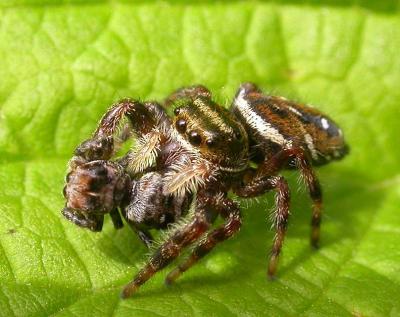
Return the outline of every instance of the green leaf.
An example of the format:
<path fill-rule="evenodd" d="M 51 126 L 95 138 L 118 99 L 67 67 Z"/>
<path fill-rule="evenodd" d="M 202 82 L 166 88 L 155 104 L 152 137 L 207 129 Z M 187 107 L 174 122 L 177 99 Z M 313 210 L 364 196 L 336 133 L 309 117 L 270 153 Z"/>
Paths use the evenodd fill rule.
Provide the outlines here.
<path fill-rule="evenodd" d="M 0 314 L 6 316 L 40 316 L 53 314 L 57 316 L 300 316 L 400 316 L 400 203 L 399 142 L 400 20 L 397 1 L 310 1 L 306 5 L 294 0 L 271 2 L 159 2 L 102 2 L 96 5 L 94 1 L 4 0 L 0 5 L 0 247 Z M 146 250 L 127 226 L 116 232 L 108 221 L 103 232 L 95 234 L 79 228 L 61 217 L 60 211 L 64 203 L 61 192 L 67 163 L 75 146 L 90 135 L 104 111 L 113 101 L 126 96 L 143 99 L 158 99 L 182 85 L 202 83 L 214 90 L 218 100 L 228 106 L 239 83 L 249 80 L 258 83 L 267 91 L 317 105 L 341 124 L 351 148 L 351 154 L 342 161 L 322 168 L 318 172 L 325 191 L 325 215 L 322 230 L 322 247 L 317 253 L 308 248 L 310 202 L 305 191 L 298 192 L 297 173 L 288 173 L 293 194 L 292 215 L 279 269 L 279 280 L 268 282 L 265 275 L 268 252 L 273 235 L 267 217 L 273 205 L 272 193 L 267 195 L 244 211 L 244 227 L 236 237 L 223 244 L 168 289 L 163 285 L 164 271 L 151 280 L 131 300 L 119 300 L 120 288 L 131 279 L 145 258 Z"/>

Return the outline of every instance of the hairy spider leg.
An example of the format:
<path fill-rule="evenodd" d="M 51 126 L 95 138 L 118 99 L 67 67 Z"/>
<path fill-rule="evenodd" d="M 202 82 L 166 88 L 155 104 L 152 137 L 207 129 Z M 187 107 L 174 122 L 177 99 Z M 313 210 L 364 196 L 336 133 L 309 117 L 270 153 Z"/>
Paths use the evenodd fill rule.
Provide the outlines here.
<path fill-rule="evenodd" d="M 160 105 L 154 102 L 148 102 L 142 103 L 135 100 L 123 99 L 112 106 L 105 114 L 100 121 L 95 131 L 90 139 L 84 141 L 75 149 L 75 156 L 82 158 L 86 161 L 101 160 L 110 160 L 123 142 L 116 142 L 116 138 L 120 137 L 124 142 L 129 136 L 126 126 L 120 126 L 124 117 L 128 119 L 131 126 L 131 130 L 137 135 L 142 136 L 151 132 L 159 125 L 169 125 L 169 118 Z M 119 132 L 120 136 L 117 135 Z"/>
<path fill-rule="evenodd" d="M 142 103 L 136 100 L 124 99 L 118 102 L 111 107 L 105 114 L 100 121 L 99 125 L 94 134 L 94 136 L 100 136 L 105 135 L 109 136 L 114 134 L 119 127 L 121 121 L 125 116 L 129 119 L 132 124 L 134 129 L 139 133 L 144 134 L 148 133 L 154 127 L 155 121 L 154 114 Z"/>
<path fill-rule="evenodd" d="M 320 228 L 322 217 L 322 190 L 318 179 L 312 167 L 311 163 L 301 146 L 288 149 L 284 149 L 270 159 L 265 165 L 261 166 L 261 174 L 275 172 L 287 165 L 290 160 L 293 159 L 301 174 L 302 178 L 306 185 L 312 202 L 312 208 L 311 231 L 310 242 L 312 247 L 317 248 L 319 247 L 320 233 Z"/>
<path fill-rule="evenodd" d="M 127 298 L 133 295 L 139 288 L 143 284 L 154 275 L 154 274 L 162 269 L 172 262 L 176 258 L 177 258 L 183 249 L 197 240 L 208 230 L 210 223 L 205 214 L 204 209 L 198 209 L 190 222 L 183 227 L 176 231 L 155 251 L 146 264 L 139 272 L 130 283 L 125 286 L 121 294 L 121 298 Z"/>
<path fill-rule="evenodd" d="M 305 152 L 299 151 L 298 152 L 295 157 L 295 162 L 297 167 L 301 172 L 302 177 L 308 189 L 310 197 L 312 200 L 312 209 L 311 230 L 310 243 L 315 249 L 319 248 L 320 234 L 320 228 L 322 217 L 322 190 L 320 184 L 316 175 L 304 153 Z"/>
<path fill-rule="evenodd" d="M 205 237 L 193 250 L 190 256 L 182 263 L 172 271 L 168 275 L 165 281 L 167 285 L 173 283 L 182 273 L 186 271 L 212 250 L 217 244 L 229 238 L 239 231 L 242 223 L 240 214 L 240 210 L 236 203 L 234 203 L 230 198 L 221 198 L 217 196 L 210 198 L 210 200 L 208 204 L 214 208 L 225 220 L 224 224 L 208 233 Z"/>
<path fill-rule="evenodd" d="M 269 179 L 269 185 L 266 179 L 266 186 L 271 186 L 276 192 L 276 209 L 274 213 L 274 226 L 276 230 L 276 234 L 274 238 L 273 246 L 271 252 L 270 259 L 268 267 L 268 276 L 273 277 L 276 272 L 280 254 L 284 240 L 286 234 L 288 221 L 290 213 L 289 211 L 290 201 L 290 191 L 287 183 L 285 179 L 280 176 L 276 176 Z"/>
<path fill-rule="evenodd" d="M 290 198 L 287 183 L 282 177 L 274 177 L 275 174 L 288 164 L 293 158 L 305 181 L 311 198 L 313 202 L 311 227 L 312 225 L 311 240 L 311 245 L 316 248 L 318 246 L 320 235 L 320 227 L 322 212 L 322 193 L 319 182 L 302 148 L 289 148 L 282 150 L 267 160 L 260 164 L 256 171 L 249 169 L 250 178 L 244 186 L 234 189 L 235 194 L 241 197 L 255 197 L 273 189 L 277 190 L 277 199 L 276 203 L 277 207 L 275 214 L 275 225 L 277 232 L 274 241 L 268 272 L 269 276 L 275 276 L 278 258 L 286 231 L 289 203 Z"/>
<path fill-rule="evenodd" d="M 261 165 L 257 173 L 261 175 L 272 175 L 276 173 L 286 165 L 292 158 L 301 174 L 302 178 L 306 185 L 312 202 L 311 234 L 310 241 L 312 247 L 317 248 L 319 247 L 320 233 L 320 228 L 322 217 L 322 190 L 318 179 L 312 167 L 311 162 L 301 147 L 295 147 L 293 148 L 285 149 L 279 152 L 268 160 L 268 161 Z"/>
<path fill-rule="evenodd" d="M 275 275 L 281 250 L 287 229 L 288 220 L 290 215 L 289 211 L 290 199 L 290 191 L 286 180 L 281 176 L 267 176 L 265 177 L 259 178 L 252 181 L 244 187 L 234 190 L 235 194 L 241 197 L 248 198 L 259 196 L 268 191 L 272 190 L 276 190 L 275 202 L 276 208 L 273 214 L 273 222 L 276 233 L 274 239 L 273 246 L 271 252 L 268 268 L 268 274 L 271 278 Z"/>

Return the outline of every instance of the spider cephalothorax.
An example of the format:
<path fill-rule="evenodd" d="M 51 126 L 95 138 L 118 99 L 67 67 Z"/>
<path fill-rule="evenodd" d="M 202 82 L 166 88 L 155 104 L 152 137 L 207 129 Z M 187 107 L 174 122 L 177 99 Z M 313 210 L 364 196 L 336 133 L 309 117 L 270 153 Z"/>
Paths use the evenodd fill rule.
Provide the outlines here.
<path fill-rule="evenodd" d="M 174 112 L 175 113 L 174 124 L 177 131 L 195 148 L 197 148 L 203 158 L 217 165 L 224 170 L 243 170 L 248 165 L 248 145 L 247 134 L 241 123 L 237 121 L 233 114 L 224 108 L 212 101 L 210 97 L 198 96 L 192 99 L 180 100 L 177 107 Z"/>
<path fill-rule="evenodd" d="M 320 165 L 343 157 L 348 151 L 342 132 L 330 118 L 313 108 L 290 101 L 285 98 L 265 95 L 253 84 L 247 83 L 240 86 L 229 111 L 214 102 L 208 89 L 199 85 L 179 89 L 166 98 L 163 105 L 153 102 L 123 100 L 111 107 L 103 117 L 92 138 L 79 145 L 72 159 L 64 193 L 67 200 L 63 213 L 68 219 L 80 226 L 100 231 L 104 215 L 109 212 L 117 229 L 122 225 L 118 210 L 146 244 L 150 246 L 152 239 L 149 229 L 165 229 L 170 223 L 176 223 L 142 269 L 124 289 L 121 296 L 129 297 L 154 274 L 169 264 L 188 246 L 197 243 L 188 258 L 167 276 L 166 282 L 171 283 L 210 251 L 218 243 L 232 236 L 240 229 L 241 219 L 239 205 L 228 197 L 229 191 L 243 198 L 255 197 L 273 189 L 276 193 L 276 208 L 274 215 L 275 236 L 268 268 L 268 276 L 274 276 L 287 227 L 290 197 L 288 185 L 284 178 L 278 174 L 282 169 L 297 167 L 301 172 L 313 202 L 311 245 L 318 247 L 322 205 L 322 192 L 311 165 Z M 112 160 L 120 143 L 132 135 L 136 137 L 136 146 L 122 158 Z M 224 223 L 213 230 L 208 230 L 219 215 L 224 219 Z M 174 116 L 167 116 L 167 107 L 174 107 Z"/>

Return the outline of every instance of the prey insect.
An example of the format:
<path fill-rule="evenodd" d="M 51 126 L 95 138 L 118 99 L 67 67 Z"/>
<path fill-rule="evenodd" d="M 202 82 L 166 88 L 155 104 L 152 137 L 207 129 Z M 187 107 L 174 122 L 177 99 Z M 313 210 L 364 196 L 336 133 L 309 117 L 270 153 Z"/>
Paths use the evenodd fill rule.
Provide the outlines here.
<path fill-rule="evenodd" d="M 245 83 L 240 86 L 229 110 L 214 102 L 208 89 L 200 85 L 182 88 L 171 94 L 163 103 L 122 100 L 111 107 L 104 116 L 92 137 L 78 146 L 71 161 L 64 193 L 66 203 L 63 213 L 65 217 L 80 226 L 100 232 L 105 214 L 109 213 L 116 228 L 123 226 L 120 214 L 148 246 L 153 242 L 149 229 L 165 229 L 172 223 L 179 223 L 166 234 L 164 240 L 129 284 L 124 287 L 122 297 L 130 297 L 150 278 L 177 258 L 186 247 L 194 245 L 190 255 L 167 275 L 166 282 L 171 283 L 208 253 L 219 243 L 229 238 L 239 231 L 242 224 L 241 212 L 238 203 L 228 197 L 229 191 L 243 198 L 256 197 L 270 191 L 275 191 L 276 196 L 273 224 L 276 232 L 266 273 L 271 277 L 275 276 L 289 218 L 290 191 L 287 182 L 279 173 L 284 169 L 295 168 L 300 171 L 312 201 L 311 244 L 315 249 L 319 246 L 322 209 L 322 192 L 313 168 L 341 158 L 349 152 L 341 130 L 332 119 L 315 109 L 280 97 L 265 95 L 255 84 Z M 136 146 L 120 159 L 113 159 L 119 144 L 132 135 L 137 139 Z M 212 230 L 212 225 L 218 216 L 223 217 L 224 223 Z M 165 110 L 170 107 L 174 107 L 174 116 L 169 116 Z"/>

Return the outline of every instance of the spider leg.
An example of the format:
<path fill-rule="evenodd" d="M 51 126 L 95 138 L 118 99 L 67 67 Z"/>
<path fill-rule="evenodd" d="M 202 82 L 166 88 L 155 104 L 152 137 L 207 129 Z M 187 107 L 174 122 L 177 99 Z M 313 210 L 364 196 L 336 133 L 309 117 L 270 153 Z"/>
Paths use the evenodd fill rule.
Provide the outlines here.
<path fill-rule="evenodd" d="M 119 212 L 118 209 L 119 208 L 114 208 L 110 213 L 111 218 L 115 229 L 119 229 L 123 227 L 123 223 Z"/>
<path fill-rule="evenodd" d="M 132 222 L 127 219 L 127 222 L 131 228 L 138 236 L 141 241 L 145 244 L 147 248 L 150 248 L 151 247 L 154 240 L 154 239 L 151 233 L 147 229 L 141 228 L 136 224 Z"/>
<path fill-rule="evenodd" d="M 125 286 L 121 294 L 121 298 L 127 298 L 133 295 L 137 290 L 143 284 L 157 272 L 169 264 L 177 257 L 178 257 L 182 249 L 194 242 L 209 228 L 210 224 L 203 210 L 197 210 L 192 220 L 187 224 L 177 230 L 155 251 L 146 264 L 139 272 L 130 283 Z"/>
<path fill-rule="evenodd" d="M 244 186 L 234 189 L 234 192 L 241 197 L 255 197 L 273 189 L 277 190 L 276 202 L 277 208 L 275 213 L 274 222 L 277 232 L 272 250 L 268 271 L 269 276 L 273 276 L 276 272 L 278 258 L 286 231 L 287 221 L 289 214 L 289 189 L 287 183 L 282 177 L 274 176 L 277 172 L 287 166 L 289 161 L 293 159 L 303 178 L 308 188 L 309 194 L 313 202 L 311 227 L 312 225 L 311 240 L 311 244 L 314 248 L 318 248 L 320 233 L 320 227 L 322 212 L 322 192 L 317 178 L 310 163 L 301 147 L 292 148 L 284 149 L 272 157 L 262 163 L 256 170 L 250 168 L 247 174 L 249 179 Z"/>
<path fill-rule="evenodd" d="M 194 249 L 189 257 L 181 264 L 169 273 L 165 281 L 167 285 L 173 283 L 180 275 L 191 267 L 207 254 L 219 243 L 229 238 L 239 231 L 241 224 L 240 210 L 237 205 L 231 200 L 227 198 L 213 199 L 214 207 L 221 216 L 225 219 L 225 223 L 216 229 L 208 233 L 205 237 Z"/>
<path fill-rule="evenodd" d="M 320 227 L 322 216 L 322 192 L 320 184 L 317 177 L 314 172 L 311 166 L 310 162 L 306 157 L 303 152 L 298 152 L 295 158 L 296 165 L 300 171 L 308 189 L 310 197 L 313 202 L 312 208 L 311 231 L 310 244 L 311 242 L 312 247 L 317 248 L 319 247 L 320 233 Z"/>
<path fill-rule="evenodd" d="M 145 134 L 151 131 L 156 122 L 153 111 L 149 111 L 148 106 L 136 100 L 124 99 L 118 102 L 112 106 L 110 108 L 105 114 L 100 121 L 99 125 L 94 133 L 95 136 L 109 135 L 113 135 L 119 127 L 122 119 L 126 116 L 132 124 L 133 128 L 136 132 L 141 134 Z"/>
<path fill-rule="evenodd" d="M 191 86 L 183 87 L 175 91 L 168 96 L 164 101 L 164 105 L 165 107 L 169 107 L 173 104 L 178 100 L 183 99 L 194 99 L 199 96 L 201 96 L 205 97 L 209 99 L 211 98 L 211 93 L 205 86 L 201 85 L 193 85 L 195 86 Z"/>
<path fill-rule="evenodd" d="M 245 187 L 235 190 L 236 194 L 241 197 L 245 197 L 249 198 L 258 196 L 270 190 L 276 190 L 276 208 L 273 214 L 273 222 L 276 232 L 270 257 L 268 268 L 268 274 L 271 278 L 275 275 L 281 250 L 286 233 L 289 216 L 290 192 L 287 182 L 282 176 L 270 176 L 258 179 L 246 185 Z"/>
<path fill-rule="evenodd" d="M 286 234 L 288 221 L 289 217 L 290 193 L 288 185 L 285 179 L 281 176 L 277 176 L 270 179 L 270 184 L 276 192 L 276 209 L 273 215 L 273 221 L 276 232 L 272 249 L 269 263 L 268 268 L 268 276 L 272 278 L 276 273 L 279 257 L 282 247 L 284 239 Z"/>
<path fill-rule="evenodd" d="M 317 248 L 319 247 L 320 233 L 320 227 L 322 216 L 322 190 L 320 184 L 311 164 L 311 160 L 307 156 L 301 147 L 296 147 L 283 150 L 275 156 L 270 159 L 269 162 L 262 167 L 262 173 L 266 173 L 269 171 L 276 172 L 280 169 L 285 167 L 291 159 L 293 159 L 307 187 L 312 203 L 311 235 L 310 240 L 312 247 Z"/>
<path fill-rule="evenodd" d="M 150 248 L 154 240 L 153 236 L 151 234 L 148 230 L 137 230 L 137 233 L 141 241 L 149 248 Z"/>
<path fill-rule="evenodd" d="M 98 126 L 91 138 L 81 143 L 75 150 L 75 160 L 93 161 L 94 160 L 109 160 L 122 144 L 130 135 L 129 127 L 136 134 L 140 136 L 145 135 L 151 132 L 159 126 L 164 128 L 170 125 L 169 119 L 160 105 L 154 102 L 150 102 L 142 103 L 136 100 L 124 99 L 110 107 L 100 121 Z M 129 125 L 122 125 L 124 117 L 128 119 Z M 119 132 L 120 136 L 116 136 Z"/>

